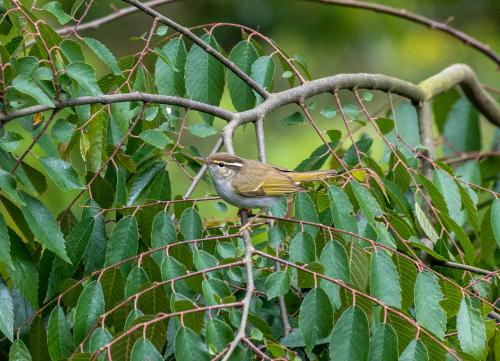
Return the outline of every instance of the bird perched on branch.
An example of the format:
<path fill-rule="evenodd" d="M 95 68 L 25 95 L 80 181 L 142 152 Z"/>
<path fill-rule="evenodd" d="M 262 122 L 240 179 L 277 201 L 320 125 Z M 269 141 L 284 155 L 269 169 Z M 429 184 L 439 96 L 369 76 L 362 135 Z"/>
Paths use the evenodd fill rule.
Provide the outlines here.
<path fill-rule="evenodd" d="M 305 172 L 298 172 L 253 160 L 246 159 L 227 153 L 220 152 L 205 158 L 195 158 L 207 165 L 214 183 L 217 193 L 227 202 L 239 208 L 245 209 L 260 208 L 269 208 L 284 195 L 304 191 L 300 183 L 310 181 L 322 180 L 335 174 L 336 170 L 324 170 Z"/>

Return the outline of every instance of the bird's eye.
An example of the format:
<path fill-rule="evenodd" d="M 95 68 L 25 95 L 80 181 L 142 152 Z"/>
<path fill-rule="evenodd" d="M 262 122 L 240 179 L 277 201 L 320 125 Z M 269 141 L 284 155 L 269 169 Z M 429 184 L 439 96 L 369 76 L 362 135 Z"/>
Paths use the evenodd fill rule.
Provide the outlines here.
<path fill-rule="evenodd" d="M 219 161 L 218 165 L 220 168 L 224 167 L 224 163 L 220 162 Z"/>

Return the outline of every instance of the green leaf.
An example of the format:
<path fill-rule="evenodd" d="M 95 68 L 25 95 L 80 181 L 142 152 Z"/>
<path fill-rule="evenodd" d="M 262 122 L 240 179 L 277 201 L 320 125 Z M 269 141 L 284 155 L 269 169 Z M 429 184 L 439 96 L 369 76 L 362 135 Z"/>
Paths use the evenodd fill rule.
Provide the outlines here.
<path fill-rule="evenodd" d="M 349 259 L 348 258 L 347 253 L 343 245 L 337 241 L 329 241 L 324 247 L 321 254 L 319 262 L 323 266 L 324 270 L 323 274 L 331 278 L 341 280 L 347 283 L 350 281 Z M 326 279 L 320 279 L 320 286 L 326 293 L 329 297 L 332 304 L 335 309 L 341 307 L 340 290 L 340 286 Z"/>
<path fill-rule="evenodd" d="M 396 332 L 393 327 L 389 324 L 381 324 L 375 331 L 372 336 L 370 340 L 370 347 L 368 361 L 398 361 L 398 341 Z"/>
<path fill-rule="evenodd" d="M 13 341 L 14 315 L 14 310 L 13 301 L 9 290 L 6 284 L 0 278 L 0 330 L 12 343 Z"/>
<path fill-rule="evenodd" d="M 282 124 L 286 126 L 300 124 L 304 124 L 304 119 L 302 113 L 301 113 L 297 111 L 286 117 L 282 119 L 281 120 Z"/>
<path fill-rule="evenodd" d="M 57 305 L 51 312 L 48 324 L 47 337 L 48 348 L 52 360 L 67 359 L 74 349 L 73 339 L 71 335 L 70 328 L 63 310 L 61 306 Z"/>
<path fill-rule="evenodd" d="M 85 266 L 85 275 L 100 268 L 104 265 L 107 243 L 105 227 L 105 222 L 103 214 L 101 213 L 101 209 L 94 200 L 89 200 L 86 204 L 87 207 L 82 214 L 82 219 L 88 217 L 92 217 L 94 221 L 92 233 L 84 253 L 83 262 Z"/>
<path fill-rule="evenodd" d="M 10 252 L 10 237 L 8 231 L 8 229 L 2 214 L 0 214 L 0 261 L 4 263 L 8 267 L 12 268 L 13 264 Z"/>
<path fill-rule="evenodd" d="M 348 197 L 342 189 L 334 185 L 329 185 L 328 190 L 328 194 L 330 202 L 330 209 L 334 224 L 336 228 L 347 231 L 357 234 L 358 230 L 357 222 L 355 214 L 354 209 Z M 347 237 L 347 239 L 352 238 L 347 236 Z M 345 238 L 346 236 L 342 236 Z"/>
<path fill-rule="evenodd" d="M 24 343 L 21 339 L 18 339 L 14 341 L 14 342 L 11 346 L 9 352 L 9 361 L 32 361 L 32 358 L 28 349 Z"/>
<path fill-rule="evenodd" d="M 187 53 L 183 39 L 176 38 L 171 40 L 159 51 L 169 60 L 170 64 L 165 61 L 164 57 L 158 57 L 155 66 L 155 83 L 159 94 L 166 95 L 185 96 L 184 77 L 184 71 Z"/>
<path fill-rule="evenodd" d="M 33 307 L 38 308 L 38 298 L 39 276 L 38 270 L 32 258 L 30 251 L 21 239 L 13 232 L 9 232 L 11 243 L 11 254 L 13 263 L 13 267 L 9 272 L 15 284 L 21 291 L 23 295 L 30 303 Z"/>
<path fill-rule="evenodd" d="M 194 44 L 191 48 L 187 56 L 185 67 L 185 84 L 188 98 L 212 105 L 218 106 L 221 100 L 224 87 L 224 66 L 217 60 L 196 44 Z M 220 51 L 219 46 L 213 36 L 205 34 L 200 38 L 216 50 Z M 211 124 L 214 116 L 201 114 L 207 123 Z"/>
<path fill-rule="evenodd" d="M 0 170 L 0 187 L 2 190 L 9 198 L 11 200 L 20 206 L 25 205 L 18 193 L 16 187 L 16 182 L 14 177 L 9 173 L 1 169 Z"/>
<path fill-rule="evenodd" d="M 97 96 L 102 95 L 102 92 L 97 84 L 95 71 L 89 64 L 82 62 L 75 62 L 66 66 L 66 74 L 79 86 L 87 91 L 90 95 Z"/>
<path fill-rule="evenodd" d="M 181 361 L 208 361 L 210 360 L 208 351 L 207 347 L 199 335 L 189 328 L 184 327 L 180 327 L 175 337 L 175 354 L 176 360 Z"/>
<path fill-rule="evenodd" d="M 317 212 L 314 204 L 312 200 L 308 194 L 304 192 L 295 193 L 294 202 L 295 219 L 316 223 L 319 223 Z M 310 234 L 314 238 L 318 232 L 318 228 L 312 225 L 304 225 L 303 227 L 304 231 Z M 297 229 L 301 229 L 300 224 Z"/>
<path fill-rule="evenodd" d="M 300 308 L 299 321 L 299 327 L 305 343 L 307 352 L 311 352 L 317 341 L 328 336 L 332 330 L 333 324 L 333 309 L 327 294 L 320 288 L 315 288 L 308 293 L 304 299 Z"/>
<path fill-rule="evenodd" d="M 498 247 L 500 247 L 500 198 L 496 198 L 493 202 L 491 209 L 491 224 L 492 232 L 496 241 Z"/>
<path fill-rule="evenodd" d="M 253 79 L 265 89 L 269 91 L 272 91 L 273 80 L 275 72 L 275 64 L 273 60 L 270 56 L 263 56 L 256 59 L 252 65 L 250 74 Z M 262 101 L 262 97 L 258 93 L 254 91 L 258 104 Z"/>
<path fill-rule="evenodd" d="M 231 327 L 219 318 L 212 318 L 207 321 L 206 330 L 206 339 L 208 346 L 213 345 L 216 351 L 220 352 L 231 342 L 234 337 Z"/>
<path fill-rule="evenodd" d="M 399 361 L 429 361 L 429 357 L 427 349 L 423 342 L 420 340 L 412 340 L 401 354 Z"/>
<path fill-rule="evenodd" d="M 352 181 L 350 184 L 352 188 L 354 194 L 363 213 L 370 222 L 374 222 L 378 218 L 383 216 L 383 212 L 380 206 L 375 198 L 366 187 L 355 181 Z"/>
<path fill-rule="evenodd" d="M 289 274 L 286 272 L 279 271 L 271 274 L 266 280 L 265 285 L 266 292 L 268 300 L 270 300 L 276 297 L 284 295 L 289 291 L 291 281 Z"/>
<path fill-rule="evenodd" d="M 203 225 L 202 220 L 198 212 L 195 208 L 187 208 L 182 214 L 179 222 L 180 224 L 180 230 L 185 240 L 192 240 L 201 238 L 203 229 L 202 228 Z"/>
<path fill-rule="evenodd" d="M 74 331 L 74 336 L 75 344 L 79 344 L 83 340 L 85 336 L 92 328 L 98 320 L 100 315 L 104 313 L 105 309 L 103 290 L 99 281 L 93 281 L 86 285 L 79 297 L 75 312 Z"/>
<path fill-rule="evenodd" d="M 128 206 L 132 205 L 148 188 L 150 184 L 158 173 L 165 170 L 166 163 L 161 161 L 155 163 L 143 170 L 134 177 L 133 183 L 129 193 L 129 198 L 127 202 Z"/>
<path fill-rule="evenodd" d="M 420 326 L 424 327 L 441 339 L 444 337 L 446 330 L 446 314 L 440 304 L 443 299 L 443 294 L 440 288 L 437 277 L 433 274 L 427 271 L 418 273 L 415 285 L 415 307 L 416 319 Z"/>
<path fill-rule="evenodd" d="M 230 70 L 227 76 L 228 88 L 232 103 L 237 111 L 239 112 L 253 108 L 255 106 L 256 98 L 252 88 Z M 229 59 L 246 74 L 250 74 L 251 72 L 252 65 L 258 57 L 258 53 L 253 45 L 250 41 L 243 40 L 234 46 L 229 55 Z"/>
<path fill-rule="evenodd" d="M 70 16 L 64 11 L 60 2 L 56 1 L 52 1 L 44 5 L 43 8 L 45 10 L 50 14 L 51 14 L 56 17 L 60 25 L 63 25 L 67 23 L 72 20 L 71 16 Z"/>
<path fill-rule="evenodd" d="M 460 97 L 453 105 L 448 115 L 443 129 L 444 147 L 445 154 L 452 155 L 458 152 L 467 152 L 479 150 L 481 149 L 481 136 L 479 120 L 479 114 L 474 106 L 469 101 L 466 97 Z"/>
<path fill-rule="evenodd" d="M 76 270 L 91 237 L 95 226 L 94 219 L 91 217 L 82 218 L 82 221 L 74 227 L 68 235 L 66 244 L 68 252 L 68 256 L 73 264 L 69 264 L 56 256 L 53 260 L 47 287 L 46 302 L 57 293 L 65 280 L 71 278 Z"/>
<path fill-rule="evenodd" d="M 156 349 L 154 345 L 148 340 L 143 338 L 139 338 L 135 343 L 132 350 L 130 360 L 133 361 L 163 361 L 163 357 L 161 355 Z"/>
<path fill-rule="evenodd" d="M 62 233 L 58 225 L 49 210 L 38 200 L 23 192 L 20 194 L 25 206 L 20 207 L 28 226 L 35 236 L 37 241 L 64 260 L 69 263 L 71 262 L 67 255 L 65 247 L 65 241 Z"/>
<path fill-rule="evenodd" d="M 113 337 L 109 331 L 102 327 L 98 327 L 92 334 L 86 346 L 85 350 L 92 353 L 96 352 L 100 348 L 113 339 Z M 99 359 L 99 361 L 104 361 L 105 359 L 103 353 Z"/>
<path fill-rule="evenodd" d="M 321 109 L 320 114 L 329 119 L 333 118 L 336 116 L 337 112 L 335 107 L 330 105 L 326 105 L 328 106 L 325 106 Z"/>
<path fill-rule="evenodd" d="M 135 294 L 141 291 L 142 286 L 149 281 L 149 279 L 144 269 L 139 266 L 135 266 L 129 273 L 126 281 L 124 294 L 126 298 L 130 297 Z"/>
<path fill-rule="evenodd" d="M 0 139 L 0 147 L 7 151 L 11 153 L 16 150 L 20 143 L 20 142 L 23 138 L 20 134 L 10 131 L 6 131 Z"/>
<path fill-rule="evenodd" d="M 63 191 L 68 191 L 76 189 L 85 189 L 85 186 L 72 166 L 68 163 L 60 159 L 52 157 L 46 157 L 44 158 L 40 158 L 40 162 L 42 166 L 46 173 L 59 188 Z"/>
<path fill-rule="evenodd" d="M 400 308 L 402 299 L 399 278 L 396 268 L 392 260 L 385 251 L 380 250 L 373 253 L 371 260 L 371 266 L 370 285 L 371 295 L 382 301 L 389 306 Z"/>
<path fill-rule="evenodd" d="M 72 63 L 79 62 L 84 62 L 85 60 L 82 49 L 80 45 L 80 44 L 73 40 L 69 39 L 64 39 L 60 44 L 60 48 L 65 57 Z"/>
<path fill-rule="evenodd" d="M 34 99 L 38 104 L 46 106 L 53 108 L 54 104 L 37 84 L 28 78 L 22 75 L 18 75 L 12 82 L 12 87 L 21 93 L 25 94 Z"/>
<path fill-rule="evenodd" d="M 289 249 L 289 253 L 290 261 L 293 262 L 310 263 L 315 261 L 316 257 L 316 248 L 314 240 L 310 234 L 306 232 L 299 232 L 290 242 Z"/>
<path fill-rule="evenodd" d="M 101 168 L 106 139 L 106 132 L 108 116 L 107 112 L 101 112 L 97 114 L 87 127 L 87 131 L 83 134 L 81 139 L 88 139 L 88 147 L 86 151 L 82 156 L 85 160 L 88 172 L 97 172 Z"/>
<path fill-rule="evenodd" d="M 220 304 L 222 299 L 231 295 L 231 291 L 227 283 L 219 279 L 215 278 L 210 278 L 210 279 L 202 281 L 202 288 L 204 297 L 207 305 L 213 305 Z"/>
<path fill-rule="evenodd" d="M 449 216 L 458 224 L 462 224 L 464 219 L 465 214 L 462 210 L 462 205 L 461 198 L 458 186 L 452 177 L 445 171 L 440 169 L 436 169 L 433 174 L 433 182 L 436 186 L 443 196 L 447 206 Z"/>
<path fill-rule="evenodd" d="M 146 142 L 160 149 L 164 149 L 168 144 L 172 143 L 172 140 L 168 137 L 163 132 L 158 129 L 148 129 L 140 133 L 139 137 Z"/>
<path fill-rule="evenodd" d="M 460 308 L 457 317 L 457 328 L 458 336 L 462 350 L 478 359 L 483 359 L 485 349 L 487 341 L 486 334 L 485 324 L 479 309 L 473 307 L 472 302 L 473 300 L 469 298 L 463 298 L 460 304 Z"/>
<path fill-rule="evenodd" d="M 217 130 L 212 126 L 208 124 L 192 124 L 187 127 L 190 133 L 198 137 L 204 138 L 212 135 L 217 134 Z"/>
<path fill-rule="evenodd" d="M 434 244 L 438 241 L 439 237 L 432 225 L 427 218 L 427 217 L 423 211 L 418 203 L 415 203 L 415 215 L 419 224 L 422 229 L 424 233 Z"/>
<path fill-rule="evenodd" d="M 363 310 L 356 306 L 351 306 L 342 314 L 336 323 L 330 338 L 329 352 L 331 361 L 365 361 L 368 355 L 369 343 L 369 331 L 367 318 Z"/>
<path fill-rule="evenodd" d="M 112 71 L 114 75 L 121 75 L 121 70 L 117 62 L 115 57 L 107 47 L 103 44 L 97 40 L 92 38 L 83 38 L 88 47 L 108 66 Z"/>
<path fill-rule="evenodd" d="M 379 129 L 384 135 L 387 134 L 393 130 L 395 125 L 393 119 L 385 118 L 376 118 L 375 121 Z"/>
<path fill-rule="evenodd" d="M 105 265 L 111 265 L 125 259 L 136 255 L 138 247 L 138 228 L 136 219 L 132 216 L 126 216 L 117 223 L 111 234 L 107 247 Z M 131 263 L 123 265 L 120 267 L 126 275 L 131 267 Z"/>
<path fill-rule="evenodd" d="M 170 243 L 174 243 L 177 239 L 175 226 L 169 213 L 164 211 L 160 211 L 154 218 L 152 226 L 151 241 L 151 245 L 153 249 L 163 247 Z M 165 250 L 164 250 L 153 253 L 152 256 L 159 266 L 165 257 Z"/>
<path fill-rule="evenodd" d="M 409 101 L 403 101 L 396 106 L 394 113 L 395 128 L 385 136 L 389 142 L 397 146 L 401 145 L 403 154 L 408 157 L 413 157 L 412 151 L 402 144 L 405 144 L 411 147 L 415 147 L 419 146 L 421 142 L 420 137 L 417 114 L 415 109 Z"/>

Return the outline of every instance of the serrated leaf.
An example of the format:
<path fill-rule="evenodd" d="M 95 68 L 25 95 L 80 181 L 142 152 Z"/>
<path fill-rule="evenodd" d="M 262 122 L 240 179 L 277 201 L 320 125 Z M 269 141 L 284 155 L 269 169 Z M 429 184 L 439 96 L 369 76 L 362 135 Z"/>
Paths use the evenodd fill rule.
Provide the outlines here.
<path fill-rule="evenodd" d="M 396 268 L 391 258 L 387 255 L 386 251 L 380 250 L 373 253 L 371 260 L 370 287 L 371 295 L 382 301 L 389 306 L 401 308 L 402 297 L 401 294 L 401 289 L 398 275 Z"/>
<path fill-rule="evenodd" d="M 163 132 L 158 129 L 147 129 L 139 134 L 139 137 L 147 143 L 148 143 L 159 149 L 164 149 L 168 144 L 172 143 L 172 140 L 168 137 Z"/>
<path fill-rule="evenodd" d="M 170 64 L 166 62 L 162 56 L 158 58 L 155 65 L 155 83 L 159 94 L 166 95 L 184 96 L 185 92 L 184 79 L 184 74 L 187 52 L 183 39 L 177 38 L 169 41 L 160 51 L 169 60 Z"/>
<path fill-rule="evenodd" d="M 9 352 L 9 361 L 32 361 L 32 358 L 28 349 L 24 343 L 21 339 L 17 339 L 11 346 Z"/>
<path fill-rule="evenodd" d="M 104 313 L 105 309 L 104 296 L 100 282 L 96 281 L 93 281 L 85 286 L 78 300 L 75 313 L 74 330 L 74 336 L 75 344 L 79 344 L 85 336 L 97 322 L 100 315 Z"/>
<path fill-rule="evenodd" d="M 117 223 L 110 237 L 107 248 L 105 265 L 111 265 L 125 259 L 136 255 L 138 247 L 138 228 L 136 219 L 132 216 L 126 216 Z M 131 267 L 131 263 L 123 265 L 120 267 L 126 275 Z"/>
<path fill-rule="evenodd" d="M 43 8 L 45 10 L 49 13 L 56 17 L 60 25 L 64 25 L 73 19 L 71 17 L 66 13 L 62 7 L 61 3 L 57 1 L 53 1 L 44 5 Z"/>
<path fill-rule="evenodd" d="M 318 223 L 318 215 L 314 204 L 311 198 L 306 192 L 300 192 L 295 194 L 294 200 L 294 204 L 295 218 L 299 220 L 307 221 L 315 223 Z M 304 225 L 303 227 L 304 231 L 310 234 L 314 238 L 318 232 L 318 228 L 314 226 L 310 225 Z M 300 224 L 297 229 L 301 229 Z"/>
<path fill-rule="evenodd" d="M 102 95 L 102 92 L 97 84 L 95 70 L 89 64 L 82 62 L 74 62 L 66 66 L 66 74 L 79 86 L 87 91 L 89 95 L 97 96 Z"/>
<path fill-rule="evenodd" d="M 252 65 L 250 74 L 253 79 L 265 89 L 269 91 L 272 91 L 273 80 L 275 72 L 275 64 L 273 60 L 270 56 L 263 56 L 256 59 Z M 257 101 L 256 103 L 260 103 L 262 101 L 262 97 L 254 91 L 255 96 Z"/>
<path fill-rule="evenodd" d="M 446 172 L 440 169 L 436 169 L 433 174 L 433 182 L 436 186 L 443 196 L 447 207 L 449 216 L 458 224 L 462 224 L 464 219 L 464 213 L 462 210 L 462 206 L 460 194 L 458 186 L 452 177 Z"/>
<path fill-rule="evenodd" d="M 186 91 L 189 98 L 194 100 L 213 105 L 218 106 L 221 100 L 224 87 L 224 66 L 217 60 L 202 49 L 199 45 L 194 44 L 188 53 L 185 65 L 185 81 Z M 213 36 L 205 34 L 200 38 L 216 50 L 220 50 L 219 46 Z M 203 117 L 207 123 L 211 124 L 214 116 L 203 114 Z"/>
<path fill-rule="evenodd" d="M 418 203 L 415 203 L 415 214 L 418 222 L 424 233 L 434 244 L 438 241 L 439 237 L 435 230 L 427 218 L 427 217 L 423 211 Z"/>
<path fill-rule="evenodd" d="M 166 166 L 165 162 L 157 162 L 143 170 L 134 177 L 133 183 L 129 193 L 129 198 L 127 202 L 128 206 L 132 205 L 140 196 L 144 194 L 155 177 L 159 172 L 164 171 Z"/>
<path fill-rule="evenodd" d="M 185 240 L 192 240 L 201 238 L 203 229 L 202 230 L 203 223 L 202 225 L 202 220 L 198 212 L 195 208 L 187 208 L 182 214 L 179 222 L 180 224 L 180 230 Z"/>
<path fill-rule="evenodd" d="M 38 200 L 23 192 L 20 195 L 25 205 L 20 208 L 31 230 L 35 236 L 37 241 L 70 264 L 71 262 L 67 255 L 65 247 L 65 241 L 62 233 L 58 225 L 49 210 Z"/>
<path fill-rule="evenodd" d="M 396 332 L 393 327 L 389 324 L 381 324 L 375 331 L 372 336 L 370 340 L 370 345 L 368 361 L 398 361 L 398 341 Z"/>
<path fill-rule="evenodd" d="M 324 270 L 323 274 L 331 278 L 341 280 L 347 283 L 350 281 L 349 261 L 346 250 L 340 242 L 336 241 L 331 241 L 325 245 L 322 251 L 319 262 L 323 266 Z M 332 305 L 335 309 L 341 306 L 341 301 L 339 293 L 340 289 L 340 286 L 326 279 L 320 279 L 320 286 L 326 293 L 330 299 Z"/>
<path fill-rule="evenodd" d="M 314 240 L 310 234 L 306 232 L 300 232 L 290 241 L 289 250 L 289 257 L 291 262 L 295 262 L 308 263 L 314 262 L 316 258 L 316 248 Z"/>
<path fill-rule="evenodd" d="M 478 359 L 483 359 L 483 357 L 487 341 L 486 334 L 485 324 L 479 309 L 473 307 L 471 298 L 463 298 L 461 302 L 459 311 L 457 317 L 457 328 L 458 336 L 462 350 Z"/>
<path fill-rule="evenodd" d="M 13 264 L 10 249 L 11 249 L 10 244 L 10 237 L 8 231 L 8 229 L 2 214 L 0 214 L 0 261 L 4 263 L 8 267 L 13 268 Z"/>
<path fill-rule="evenodd" d="M 88 47 L 108 66 L 112 71 L 114 75 L 121 75 L 121 70 L 119 66 L 115 57 L 107 47 L 99 41 L 95 39 L 91 38 L 83 38 Z"/>
<path fill-rule="evenodd" d="M 216 134 L 217 134 L 217 130 L 212 126 L 208 124 L 192 124 L 187 127 L 190 133 L 198 137 L 203 138 Z"/>
<path fill-rule="evenodd" d="M 445 336 L 447 315 L 446 314 L 440 304 L 443 299 L 443 294 L 440 288 L 437 277 L 433 274 L 427 271 L 418 273 L 415 285 L 415 307 L 416 319 L 420 326 L 424 327 L 441 339 Z"/>
<path fill-rule="evenodd" d="M 12 85 L 14 89 L 23 94 L 25 94 L 34 99 L 38 104 L 46 106 L 53 108 L 54 104 L 37 84 L 33 81 L 23 75 L 19 75 L 12 81 Z"/>
<path fill-rule="evenodd" d="M 267 277 L 265 284 L 265 287 L 268 300 L 270 300 L 276 297 L 284 295 L 289 291 L 291 281 L 289 274 L 286 272 L 279 271 L 274 273 Z"/>
<path fill-rule="evenodd" d="M 335 107 L 330 105 L 326 105 L 328 106 L 325 106 L 321 109 L 320 114 L 329 119 L 333 118 L 336 116 L 337 112 Z"/>
<path fill-rule="evenodd" d="M 212 318 L 207 321 L 206 330 L 206 340 L 208 345 L 214 345 L 216 352 L 221 352 L 226 346 L 234 337 L 233 332 L 230 326 L 226 323 L 220 319 L 216 318 Z"/>
<path fill-rule="evenodd" d="M 33 307 L 38 308 L 38 298 L 39 276 L 38 270 L 28 248 L 14 232 L 9 232 L 9 236 L 11 241 L 11 252 L 13 267 L 9 272 L 17 288 L 21 290 L 22 294 L 30 303 Z"/>
<path fill-rule="evenodd" d="M 299 327 L 305 343 L 307 352 L 311 352 L 317 340 L 327 337 L 330 333 L 333 327 L 333 309 L 327 294 L 320 288 L 314 288 L 305 297 L 300 307 L 299 322 Z"/>
<path fill-rule="evenodd" d="M 68 191 L 76 189 L 85 189 L 85 186 L 80 178 L 72 166 L 68 163 L 60 159 L 52 157 L 47 157 L 39 159 L 42 166 L 46 173 L 59 188 L 63 191 Z"/>
<path fill-rule="evenodd" d="M 365 361 L 367 357 L 369 348 L 369 337 L 368 320 L 363 310 L 356 306 L 354 307 L 351 306 L 343 313 L 337 321 L 330 337 L 329 352 L 331 361 Z"/>
<path fill-rule="evenodd" d="M 138 339 L 135 343 L 132 349 L 130 360 L 133 361 L 163 361 L 163 357 L 161 355 L 156 349 L 154 345 L 147 339 Z"/>
<path fill-rule="evenodd" d="M 400 356 L 399 361 L 429 361 L 429 357 L 427 349 L 423 342 L 420 340 L 412 340 L 408 345 L 403 351 Z"/>
<path fill-rule="evenodd" d="M 72 339 L 70 328 L 63 310 L 61 306 L 57 305 L 51 312 L 48 324 L 47 337 L 48 348 L 52 360 L 68 359 L 69 354 L 70 356 L 74 349 L 73 337 Z"/>
<path fill-rule="evenodd" d="M 11 295 L 9 290 L 6 284 L 0 279 L 0 330 L 12 343 L 13 341 L 14 316 L 13 307 L 13 303 Z"/>
<path fill-rule="evenodd" d="M 143 284 L 149 281 L 149 279 L 144 269 L 139 266 L 134 266 L 128 275 L 127 280 L 125 286 L 125 290 L 124 294 L 126 298 L 130 297 L 135 294 L 141 291 Z"/>
<path fill-rule="evenodd" d="M 330 209 L 332 217 L 333 218 L 335 227 L 339 229 L 355 233 L 357 234 L 358 230 L 357 222 L 353 207 L 348 197 L 342 189 L 334 185 L 330 185 L 328 188 L 328 193 L 330 204 Z M 342 236 L 345 237 L 350 238 L 352 237 L 346 236 Z"/>
<path fill-rule="evenodd" d="M 175 337 L 175 354 L 176 360 L 181 361 L 210 361 L 208 349 L 203 341 L 199 335 L 189 328 L 184 327 L 180 327 Z"/>
<path fill-rule="evenodd" d="M 0 187 L 5 194 L 15 203 L 20 206 L 24 205 L 24 203 L 20 197 L 17 191 L 15 178 L 9 173 L 1 169 L 0 170 Z"/>
<path fill-rule="evenodd" d="M 227 76 L 228 88 L 232 103 L 237 111 L 239 112 L 253 108 L 255 104 L 256 98 L 252 88 L 249 86 L 241 79 L 237 75 L 230 71 Z M 253 45 L 250 41 L 243 40 L 234 46 L 229 55 L 229 59 L 246 74 L 250 74 L 251 72 L 252 65 L 258 57 L 258 53 Z"/>
<path fill-rule="evenodd" d="M 481 149 L 481 135 L 479 123 L 479 114 L 474 106 L 469 101 L 467 98 L 462 96 L 453 104 L 448 114 L 444 128 L 442 133 L 445 141 L 444 146 L 445 154 L 454 154 L 457 152 L 467 152 L 479 150 Z"/>
<path fill-rule="evenodd" d="M 177 239 L 175 226 L 169 213 L 164 211 L 160 211 L 154 218 L 152 226 L 151 241 L 151 245 L 153 249 L 163 247 L 170 243 L 174 243 Z M 161 265 L 165 256 L 165 251 L 164 250 L 153 253 L 152 256 L 159 266 Z"/>
<path fill-rule="evenodd" d="M 301 113 L 297 111 L 286 117 L 281 119 L 282 124 L 286 126 L 292 125 L 303 124 L 304 124 L 304 119 L 302 113 Z"/>
<path fill-rule="evenodd" d="M 498 247 L 500 247 L 500 198 L 496 198 L 493 202 L 491 209 L 491 228 Z"/>

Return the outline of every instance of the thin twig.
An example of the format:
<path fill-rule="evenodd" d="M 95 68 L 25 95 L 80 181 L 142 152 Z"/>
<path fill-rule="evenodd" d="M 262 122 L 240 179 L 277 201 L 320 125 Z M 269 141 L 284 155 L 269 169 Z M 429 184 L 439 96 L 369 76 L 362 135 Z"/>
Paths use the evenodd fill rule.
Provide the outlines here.
<path fill-rule="evenodd" d="M 435 29 L 448 34 L 460 40 L 466 45 L 473 47 L 494 61 L 498 65 L 500 65 L 500 56 L 488 45 L 481 42 L 464 32 L 454 28 L 446 22 L 439 22 L 409 11 L 405 9 L 400 9 L 381 4 L 366 2 L 355 0 L 305 0 L 310 2 L 312 1 L 325 4 L 336 5 L 353 8 L 369 10 L 397 17 L 427 26 L 432 29 Z"/>

